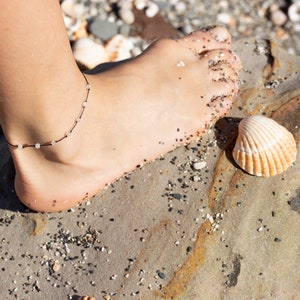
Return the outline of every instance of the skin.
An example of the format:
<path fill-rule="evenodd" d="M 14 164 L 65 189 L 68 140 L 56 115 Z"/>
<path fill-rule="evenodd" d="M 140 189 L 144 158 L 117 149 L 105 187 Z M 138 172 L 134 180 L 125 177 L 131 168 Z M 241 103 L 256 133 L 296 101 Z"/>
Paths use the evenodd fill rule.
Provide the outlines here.
<path fill-rule="evenodd" d="M 16 170 L 15 189 L 21 201 L 35 211 L 58 211 L 70 208 L 95 194 L 103 187 L 139 165 L 151 161 L 181 145 L 196 139 L 219 118 L 226 114 L 231 105 L 232 99 L 238 90 L 238 72 L 240 68 L 240 60 L 230 50 L 231 39 L 229 34 L 224 28 L 217 27 L 194 33 L 182 39 L 156 41 L 142 55 L 103 72 L 86 76 L 91 85 L 89 104 L 71 136 L 51 147 L 19 149 L 9 146 Z M 0 122 L 7 140 L 13 144 L 31 144 L 48 142 L 61 137 L 69 130 L 78 114 L 86 94 L 86 83 L 74 60 L 69 44 L 58 1 L 52 0 L 15 0 L 7 1 L 1 0 L 0 19 L 1 42 L 0 57 Z"/>

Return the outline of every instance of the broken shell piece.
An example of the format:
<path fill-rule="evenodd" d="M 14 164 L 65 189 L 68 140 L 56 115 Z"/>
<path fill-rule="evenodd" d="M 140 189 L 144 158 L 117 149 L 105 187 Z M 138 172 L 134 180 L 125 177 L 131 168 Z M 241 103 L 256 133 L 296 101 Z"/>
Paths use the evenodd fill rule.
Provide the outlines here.
<path fill-rule="evenodd" d="M 131 58 L 131 51 L 133 48 L 133 44 L 131 40 L 120 34 L 113 36 L 105 45 L 105 50 L 109 59 L 109 61 L 114 62 L 126 59 Z"/>
<path fill-rule="evenodd" d="M 233 157 L 236 163 L 244 170 L 248 173 L 253 175 L 267 177 L 282 173 L 285 170 L 295 161 L 297 152 L 296 145 L 293 135 L 285 128 L 272 119 L 262 116 L 251 116 L 243 119 L 239 125 L 239 131 L 235 146 L 233 150 Z"/>
<path fill-rule="evenodd" d="M 88 38 L 81 38 L 76 41 L 73 46 L 73 54 L 76 61 L 85 66 L 89 68 L 92 68 L 100 64 L 108 61 L 108 57 L 104 48 L 102 45 L 98 44 L 92 40 Z"/>
<path fill-rule="evenodd" d="M 94 297 L 90 296 L 82 296 L 78 299 L 81 300 L 96 300 Z"/>

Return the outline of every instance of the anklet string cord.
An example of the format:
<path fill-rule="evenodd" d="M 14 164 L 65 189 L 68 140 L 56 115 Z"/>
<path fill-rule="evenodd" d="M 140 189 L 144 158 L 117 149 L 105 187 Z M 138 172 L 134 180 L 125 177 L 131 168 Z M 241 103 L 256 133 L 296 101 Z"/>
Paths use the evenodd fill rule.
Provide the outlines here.
<path fill-rule="evenodd" d="M 29 148 L 29 147 L 38 149 L 42 147 L 54 146 L 55 144 L 60 142 L 69 137 L 72 133 L 81 119 L 88 104 L 88 100 L 90 91 L 91 90 L 91 86 L 85 75 L 82 73 L 86 83 L 86 89 L 87 91 L 85 99 L 82 103 L 80 112 L 73 125 L 65 134 L 64 136 L 58 139 L 43 143 L 27 144 L 13 144 L 8 141 L 7 142 L 11 147 L 18 148 L 18 149 Z"/>

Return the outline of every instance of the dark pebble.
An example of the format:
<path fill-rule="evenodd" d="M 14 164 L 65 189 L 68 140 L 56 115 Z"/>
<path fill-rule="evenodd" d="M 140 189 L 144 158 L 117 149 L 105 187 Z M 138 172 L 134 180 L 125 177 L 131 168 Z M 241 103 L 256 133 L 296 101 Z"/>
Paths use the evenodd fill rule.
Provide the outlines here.
<path fill-rule="evenodd" d="M 171 194 L 172 197 L 178 200 L 182 199 L 182 195 L 178 193 L 173 193 L 175 194 Z"/>
<path fill-rule="evenodd" d="M 157 274 L 159 277 L 159 278 L 164 279 L 165 279 L 165 274 L 159 270 L 158 269 Z"/>

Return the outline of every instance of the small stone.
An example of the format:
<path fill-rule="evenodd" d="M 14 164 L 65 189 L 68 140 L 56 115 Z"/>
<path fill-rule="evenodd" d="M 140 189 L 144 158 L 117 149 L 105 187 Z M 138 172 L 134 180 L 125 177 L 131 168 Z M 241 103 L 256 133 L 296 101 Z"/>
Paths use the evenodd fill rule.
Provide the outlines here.
<path fill-rule="evenodd" d="M 156 3 L 152 2 L 151 2 L 147 4 L 149 5 L 148 6 L 145 12 L 145 13 L 148 18 L 153 18 L 159 11 L 159 7 Z"/>
<path fill-rule="evenodd" d="M 281 242 L 281 239 L 276 237 L 275 239 L 274 237 L 274 242 Z"/>
<path fill-rule="evenodd" d="M 157 274 L 159 278 L 164 279 L 165 279 L 165 274 L 159 270 L 157 270 Z"/>
<path fill-rule="evenodd" d="M 40 149 L 41 146 L 40 143 L 36 143 L 35 146 L 36 149 Z"/>
<path fill-rule="evenodd" d="M 193 180 L 194 182 L 198 182 L 202 179 L 198 176 L 196 175 L 194 177 L 193 175 Z"/>
<path fill-rule="evenodd" d="M 117 276 L 116 274 L 115 274 L 111 276 L 110 279 L 111 280 L 116 280 Z"/>
<path fill-rule="evenodd" d="M 82 103 L 82 107 L 85 107 L 83 108 L 87 107 L 88 103 L 89 102 L 85 101 Z"/>
<path fill-rule="evenodd" d="M 172 197 L 178 200 L 182 199 L 182 195 L 178 193 L 173 193 L 175 194 L 171 194 Z"/>
<path fill-rule="evenodd" d="M 205 167 L 206 166 L 206 162 L 204 161 L 200 161 L 202 162 L 197 162 L 193 164 L 193 168 L 196 170 L 199 170 Z"/>
<path fill-rule="evenodd" d="M 181 1 L 175 4 L 175 9 L 178 14 L 182 14 L 185 13 L 185 12 L 187 8 L 185 2 Z"/>
<path fill-rule="evenodd" d="M 296 2 L 289 6 L 288 13 L 289 19 L 293 22 L 299 22 L 300 20 L 300 2 L 298 1 L 296 1 Z"/>
<path fill-rule="evenodd" d="M 89 27 L 90 32 L 97 37 L 104 40 L 107 40 L 118 34 L 118 24 L 114 23 L 115 22 L 110 22 L 98 19 L 96 19 L 92 21 Z"/>
<path fill-rule="evenodd" d="M 129 24 L 133 24 L 135 20 L 135 18 L 134 13 L 133 13 L 131 8 L 129 8 L 125 7 L 125 8 L 120 9 L 119 14 L 121 18 L 124 22 L 124 23 Z"/>
<path fill-rule="evenodd" d="M 272 11 L 271 14 L 271 21 L 272 21 L 274 25 L 280 26 L 285 25 L 283 24 L 287 21 L 287 17 L 285 13 L 278 9 L 279 10 Z"/>
<path fill-rule="evenodd" d="M 23 145 L 22 144 L 18 144 L 18 149 L 23 149 Z"/>
<path fill-rule="evenodd" d="M 136 9 L 141 10 L 142 10 L 146 7 L 147 1 L 145 0 L 135 0 L 134 3 L 134 4 L 136 8 Z"/>
<path fill-rule="evenodd" d="M 222 23 L 225 24 L 229 24 L 231 21 L 231 16 L 229 14 L 225 13 L 221 13 L 217 15 L 217 20 Z"/>
<path fill-rule="evenodd" d="M 53 265 L 52 264 L 52 268 L 54 272 L 58 272 L 60 268 L 60 267 L 59 263 L 55 261 Z"/>

